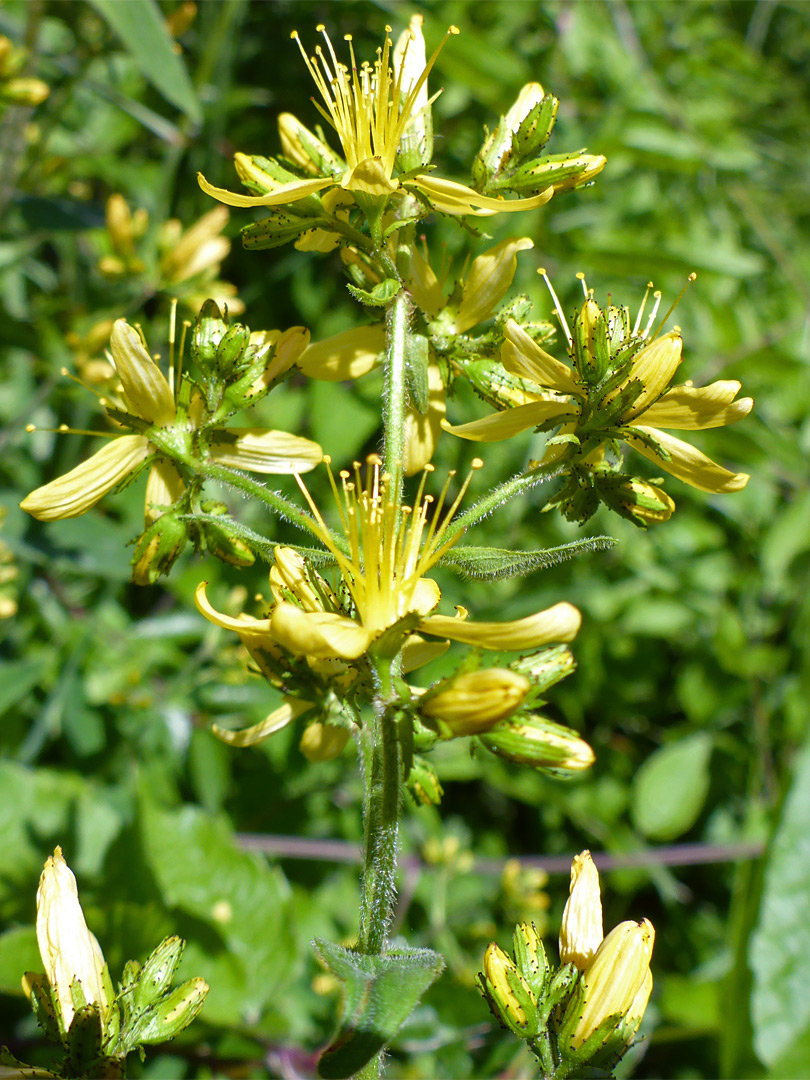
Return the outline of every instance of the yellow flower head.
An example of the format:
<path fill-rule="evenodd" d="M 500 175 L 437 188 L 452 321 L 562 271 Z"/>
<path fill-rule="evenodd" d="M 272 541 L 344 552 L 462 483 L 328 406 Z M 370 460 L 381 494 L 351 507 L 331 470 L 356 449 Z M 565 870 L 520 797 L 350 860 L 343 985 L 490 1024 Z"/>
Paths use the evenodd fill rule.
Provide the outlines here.
<path fill-rule="evenodd" d="M 427 467 L 412 505 L 400 504 L 392 498 L 390 477 L 381 471 L 381 460 L 374 454 L 368 460 L 364 481 L 359 462 L 352 472 L 342 470 L 337 481 L 329 470 L 342 536 L 333 533 L 300 478 L 299 483 L 314 517 L 314 532 L 332 556 L 339 570 L 341 589 L 327 592 L 320 584 L 317 603 L 312 602 L 311 582 L 291 587 L 288 572 L 286 592 L 270 576 L 275 601 L 267 618 L 259 619 L 244 615 L 237 619 L 216 611 L 207 599 L 204 582 L 197 590 L 197 605 L 207 618 L 247 639 L 281 647 L 294 655 L 323 660 L 358 660 L 386 630 L 403 620 L 400 647 L 416 631 L 493 650 L 519 650 L 536 648 L 552 641 L 570 641 L 577 633 L 581 619 L 578 609 L 564 602 L 525 618 L 503 623 L 468 622 L 466 609 L 458 608 L 456 618 L 432 613 L 441 597 L 437 583 L 425 575 L 452 546 L 458 536 L 448 536 L 448 528 L 471 479 L 471 473 L 447 510 L 448 480 L 437 500 L 424 492 L 425 482 L 434 469 Z M 349 601 L 340 606 L 337 597 L 344 589 Z M 426 655 L 423 642 L 416 642 L 419 657 Z M 483 464 L 476 459 L 474 470 Z"/>
<path fill-rule="evenodd" d="M 191 393 L 188 405 L 178 406 L 182 354 L 175 365 L 173 326 L 168 378 L 148 352 L 140 332 L 121 318 L 113 324 L 108 356 L 120 384 L 114 401 L 104 396 L 99 401 L 118 425 L 135 433 L 118 435 L 88 432 L 77 434 L 101 434 L 110 441 L 99 451 L 65 475 L 35 490 L 23 500 L 20 507 L 40 520 L 49 521 L 82 515 L 147 462 L 152 461 L 146 491 L 146 521 L 147 527 L 183 495 L 186 485 L 177 465 L 193 468 L 195 461 L 204 458 L 218 464 L 254 472 L 271 474 L 308 471 L 322 459 L 320 447 L 312 441 L 283 432 L 251 428 L 207 428 L 203 398 L 198 389 Z M 292 352 L 290 363 L 305 350 L 309 334 L 300 327 L 273 338 L 276 357 Z M 200 432 L 205 430 L 205 446 L 200 441 Z"/>
<path fill-rule="evenodd" d="M 351 67 L 340 60 L 323 25 L 318 27 L 326 43 L 309 56 L 296 33 L 292 32 L 322 100 L 314 103 L 341 143 L 343 161 L 302 125 L 285 115 L 282 136 L 288 158 L 310 175 L 303 179 L 275 181 L 266 174 L 267 194 L 249 197 L 212 186 L 201 174 L 197 177 L 203 190 L 224 203 L 235 206 L 283 206 L 334 187 L 350 192 L 358 202 L 367 206 L 378 205 L 399 190 L 423 196 L 435 209 L 448 214 L 485 216 L 504 211 L 538 208 L 553 196 L 553 185 L 530 198 L 508 200 L 486 196 L 467 186 L 426 173 L 397 172 L 398 159 L 403 150 L 411 150 L 415 123 L 430 105 L 426 95 L 427 78 L 447 38 L 460 32 L 452 25 L 430 58 L 421 63 L 424 48 L 420 22 L 412 21 L 403 43 L 394 50 L 389 26 L 374 63 L 356 61 L 351 36 L 346 36 Z M 321 176 L 311 176 L 313 155 L 321 163 Z M 407 133 L 408 145 L 402 143 Z"/>
<path fill-rule="evenodd" d="M 620 439 L 661 468 L 696 488 L 715 493 L 738 491 L 748 483 L 748 474 L 729 472 L 688 443 L 660 429 L 700 430 L 733 424 L 748 414 L 753 406 L 752 398 L 735 399 L 741 384 L 735 380 L 719 381 L 700 388 L 688 383 L 669 387 L 682 360 L 682 338 L 678 329 L 661 334 L 664 321 L 652 332 L 661 296 L 656 292 L 653 310 L 644 322 L 646 295 L 631 330 L 627 308 L 599 308 L 582 278 L 585 301 L 570 329 L 553 289 L 552 294 L 568 342 L 572 365 L 568 366 L 547 353 L 512 319 L 506 324 L 502 361 L 506 370 L 537 386 L 533 401 L 460 426 L 442 425 L 457 436 L 475 441 L 499 441 L 532 428 L 548 429 L 562 423 L 562 434 L 574 437 L 578 450 L 571 452 L 571 442 L 551 446 L 544 460 L 549 461 L 569 455 L 568 460 L 588 466 L 599 462 L 607 440 Z M 665 519 L 673 507 L 659 498 L 658 519 Z"/>

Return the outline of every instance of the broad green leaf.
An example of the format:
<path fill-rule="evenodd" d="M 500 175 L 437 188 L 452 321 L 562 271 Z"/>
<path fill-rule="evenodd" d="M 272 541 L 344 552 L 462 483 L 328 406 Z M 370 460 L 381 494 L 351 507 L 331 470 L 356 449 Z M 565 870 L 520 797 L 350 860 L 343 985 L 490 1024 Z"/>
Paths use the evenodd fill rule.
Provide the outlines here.
<path fill-rule="evenodd" d="M 42 971 L 43 967 L 38 948 L 35 930 L 33 924 L 29 926 L 20 926 L 9 930 L 0 936 L 0 993 L 15 995 L 22 994 L 21 979 L 26 971 Z"/>
<path fill-rule="evenodd" d="M 23 698 L 32 689 L 37 685 L 50 662 L 46 655 L 35 659 L 8 662 L 0 665 L 0 715 Z"/>
<path fill-rule="evenodd" d="M 175 907 L 207 923 L 224 942 L 229 953 L 242 969 L 242 1015 L 261 1010 L 287 981 L 295 954 L 290 927 L 290 890 L 281 870 L 270 867 L 261 856 L 240 850 L 226 819 L 209 815 L 189 804 L 179 810 L 164 810 L 144 798 L 141 821 L 146 856 L 168 906 Z M 216 977 L 194 958 L 197 965 L 192 971 L 192 957 L 187 949 L 181 978 L 202 975 L 212 987 L 210 1009 L 213 1014 L 218 1009 Z"/>
<path fill-rule="evenodd" d="M 182 58 L 174 52 L 174 42 L 167 28 L 159 7 L 154 0 L 91 0 L 93 5 L 123 42 L 143 75 L 164 97 L 194 121 L 199 122 L 202 117 L 199 101 Z"/>
<path fill-rule="evenodd" d="M 471 546 L 456 547 L 440 560 L 440 565 L 456 570 L 466 579 L 482 579 L 495 580 L 512 576 L 524 575 L 553 566 L 580 555 L 611 548 L 617 541 L 607 536 L 596 536 L 537 551 L 513 551 L 506 549 Z"/>
<path fill-rule="evenodd" d="M 318 1071 L 323 1080 L 336 1080 L 354 1075 L 392 1040 L 423 994 L 441 973 L 445 965 L 442 957 L 429 949 L 395 948 L 381 956 L 368 956 L 319 939 L 315 944 L 316 952 L 329 971 L 343 983 L 344 997 L 342 1016 L 337 1033 L 319 1060 Z"/>
<path fill-rule="evenodd" d="M 650 840 L 670 841 L 682 835 L 693 825 L 702 810 L 708 791 L 710 778 L 709 767 L 712 745 L 710 735 L 699 733 L 660 748 L 649 757 L 636 775 L 633 787 L 632 816 L 636 828 Z"/>
<path fill-rule="evenodd" d="M 749 958 L 754 977 L 751 1002 L 755 1049 L 760 1059 L 771 1068 L 791 1052 L 800 1053 L 801 1061 L 792 1060 L 792 1072 L 778 1075 L 804 1076 L 810 1072 L 810 1040 L 806 1037 L 810 1023 L 810 921 L 808 917 L 808 897 L 810 893 L 810 742 L 803 747 L 796 761 L 793 778 L 776 831 L 765 875 L 759 920 L 751 939 Z"/>

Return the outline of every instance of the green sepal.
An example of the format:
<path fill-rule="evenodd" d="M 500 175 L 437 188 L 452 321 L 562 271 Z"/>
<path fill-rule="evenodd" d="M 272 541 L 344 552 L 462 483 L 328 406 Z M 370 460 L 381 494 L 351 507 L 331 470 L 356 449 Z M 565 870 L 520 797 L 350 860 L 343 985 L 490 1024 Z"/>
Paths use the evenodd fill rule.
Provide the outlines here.
<path fill-rule="evenodd" d="M 216 351 L 214 365 L 216 371 L 223 379 L 227 380 L 243 371 L 246 365 L 245 353 L 250 342 L 250 329 L 241 323 L 230 326 L 220 341 Z"/>
<path fill-rule="evenodd" d="M 367 955 L 318 939 L 313 943 L 316 953 L 323 964 L 343 985 L 344 1000 L 338 1030 L 318 1061 L 318 1074 L 325 1080 L 339 1080 L 356 1074 L 391 1042 L 426 990 L 444 970 L 445 962 L 439 954 L 427 949 L 402 948 L 392 949 L 381 955 Z"/>
<path fill-rule="evenodd" d="M 549 156 L 525 163 L 497 183 L 492 183 L 491 188 L 502 188 L 528 195 L 552 185 L 556 186 L 574 180 L 591 167 L 591 159 L 583 157 L 579 153 L 573 154 Z"/>
<path fill-rule="evenodd" d="M 312 216 L 304 217 L 282 210 L 275 209 L 269 217 L 243 227 L 240 233 L 243 247 L 249 250 L 267 250 L 277 248 L 296 240 L 304 233 L 318 227 L 329 228 L 329 219 L 324 216 L 316 217 Z"/>
<path fill-rule="evenodd" d="M 508 666 L 510 670 L 528 677 L 532 683 L 532 692 L 526 700 L 529 705 L 535 704 L 537 696 L 543 693 L 573 672 L 577 666 L 573 653 L 567 645 L 559 645 L 543 649 L 510 662 Z"/>
<path fill-rule="evenodd" d="M 493 580 L 525 575 L 557 565 L 577 556 L 611 548 L 618 542 L 614 539 L 606 536 L 594 536 L 547 549 L 532 551 L 513 551 L 505 549 L 471 546 L 457 546 L 440 559 L 437 565 L 452 569 L 466 580 L 478 579 Z"/>
<path fill-rule="evenodd" d="M 202 306 L 192 329 L 190 341 L 190 354 L 193 361 L 203 373 L 209 374 L 214 366 L 218 347 L 228 328 L 227 320 L 223 316 L 216 302 L 212 299 L 207 299 Z"/>
<path fill-rule="evenodd" d="M 85 1004 L 76 1008 L 67 1037 L 66 1045 L 67 1055 L 63 1068 L 68 1076 L 82 1077 L 86 1076 L 107 1075 L 98 1068 L 102 1054 L 102 1024 L 100 1010 L 96 1003 L 89 1005 Z M 85 997 L 74 992 L 79 983 L 77 979 L 71 985 L 71 993 L 75 1002 Z"/>
<path fill-rule="evenodd" d="M 58 1001 L 45 974 L 26 973 L 31 989 L 31 1007 L 38 1025 L 50 1041 L 59 1042 L 63 1037 L 61 1018 Z"/>
<path fill-rule="evenodd" d="M 210 988 L 204 979 L 198 977 L 187 981 L 156 1004 L 150 1006 L 141 1018 L 137 1030 L 137 1040 L 131 1045 L 146 1044 L 157 1044 L 170 1040 L 192 1023 L 202 1008 Z"/>
<path fill-rule="evenodd" d="M 184 941 L 176 935 L 165 939 L 148 957 L 140 971 L 134 995 L 135 1009 L 142 1010 L 158 1001 L 169 987 L 181 960 L 185 945 Z"/>
<path fill-rule="evenodd" d="M 0 1065 L 6 1069 L 13 1069 L 18 1071 L 13 1074 L 5 1071 L 4 1075 L 9 1076 L 19 1076 L 20 1080 L 31 1078 L 57 1078 L 59 1074 L 55 1073 L 43 1068 L 29 1065 L 16 1058 L 5 1046 L 0 1046 Z"/>
<path fill-rule="evenodd" d="M 541 939 L 535 924 L 531 922 L 516 925 L 513 935 L 513 947 L 516 964 L 538 1001 L 542 999 L 550 971 L 550 965 Z"/>
<path fill-rule="evenodd" d="M 417 411 L 423 415 L 427 412 L 429 400 L 429 391 L 428 376 L 429 356 L 428 339 L 420 334 L 410 334 L 406 340 L 406 351 L 405 356 L 407 384 L 414 405 Z"/>
<path fill-rule="evenodd" d="M 542 100 L 524 118 L 513 137 L 513 145 L 516 156 L 520 158 L 526 158 L 542 149 L 550 138 L 555 122 L 559 105 L 559 100 L 551 94 L 546 94 Z"/>
<path fill-rule="evenodd" d="M 160 576 L 168 573 L 184 549 L 188 539 L 188 533 L 183 517 L 171 511 L 163 514 L 137 539 L 131 563 L 133 570 L 132 576 L 137 585 L 154 585 Z"/>
<path fill-rule="evenodd" d="M 476 977 L 479 987 L 493 1014 L 502 1025 L 520 1038 L 529 1039 L 536 1037 L 541 1029 L 537 1003 L 532 997 L 526 981 L 515 964 L 506 968 L 504 974 L 509 990 L 527 1018 L 522 1023 L 513 1014 L 508 1000 L 504 1000 L 497 987 L 493 985 L 483 972 L 478 973 Z"/>
<path fill-rule="evenodd" d="M 377 284 L 369 291 L 347 283 L 346 287 L 355 298 L 365 305 L 376 307 L 385 307 L 399 292 L 402 286 L 400 282 L 392 278 L 387 278 Z"/>
<path fill-rule="evenodd" d="M 566 1009 L 566 1018 L 571 1009 L 581 1009 L 583 992 L 581 974 L 574 964 L 569 963 L 561 966 L 547 982 L 542 1002 L 539 1003 L 541 1027 L 546 1025 L 552 1012 L 559 1007 L 565 1005 Z M 575 1005 L 575 1000 L 579 1005 Z"/>

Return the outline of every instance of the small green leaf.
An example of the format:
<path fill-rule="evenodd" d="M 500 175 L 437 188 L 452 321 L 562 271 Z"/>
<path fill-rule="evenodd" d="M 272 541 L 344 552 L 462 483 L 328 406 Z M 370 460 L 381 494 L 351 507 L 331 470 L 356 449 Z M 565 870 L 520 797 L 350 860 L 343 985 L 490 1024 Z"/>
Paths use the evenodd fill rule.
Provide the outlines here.
<path fill-rule="evenodd" d="M 753 979 L 751 1003 L 755 1050 L 758 1056 L 772 1071 L 772 1075 L 789 1076 L 807 1075 L 810 1064 L 810 925 L 807 916 L 807 905 L 810 892 L 810 830 L 808 826 L 808 807 L 810 803 L 810 742 L 805 745 L 796 761 L 793 779 L 776 831 L 765 876 L 758 924 L 752 935 L 749 956 Z M 777 1063 L 789 1060 L 791 1071 L 775 1073 Z"/>
<path fill-rule="evenodd" d="M 368 956 L 322 940 L 314 942 L 316 952 L 329 971 L 344 983 L 343 1012 L 338 1030 L 330 1045 L 321 1056 L 318 1067 L 319 1075 L 326 1080 L 336 1080 L 354 1075 L 390 1042 L 419 1001 L 422 995 L 441 973 L 445 966 L 443 958 L 431 950 L 406 948 L 393 949 L 381 956 Z"/>
<path fill-rule="evenodd" d="M 202 119 L 200 104 L 184 63 L 174 50 L 174 41 L 167 28 L 161 12 L 155 0 L 129 0 L 123 3 L 118 0 L 90 0 L 96 9 L 123 42 L 144 77 L 170 102 L 185 113 L 192 120 L 198 122 Z"/>
<path fill-rule="evenodd" d="M 410 334 L 406 342 L 406 370 L 408 387 L 415 407 L 423 416 L 427 411 L 429 399 L 428 368 L 429 360 L 428 340 L 425 336 L 418 334 Z"/>
<path fill-rule="evenodd" d="M 380 282 L 369 291 L 357 287 L 350 284 L 346 286 L 352 295 L 362 303 L 369 306 L 384 307 L 397 295 L 401 288 L 401 284 L 394 279 L 387 278 Z"/>
<path fill-rule="evenodd" d="M 670 841 L 682 835 L 693 825 L 702 810 L 709 788 L 709 765 L 713 740 L 705 733 L 698 733 L 663 747 L 653 753 L 639 770 L 634 781 L 632 815 L 636 828 L 648 838 L 661 841 Z"/>
<path fill-rule="evenodd" d="M 610 548 L 617 542 L 613 539 L 605 536 L 595 536 L 579 541 L 574 541 L 557 547 L 535 551 L 513 551 L 505 549 L 471 546 L 456 547 L 440 560 L 440 565 L 456 570 L 464 579 L 483 579 L 494 580 L 507 577 L 524 575 L 553 566 L 580 555 Z"/>

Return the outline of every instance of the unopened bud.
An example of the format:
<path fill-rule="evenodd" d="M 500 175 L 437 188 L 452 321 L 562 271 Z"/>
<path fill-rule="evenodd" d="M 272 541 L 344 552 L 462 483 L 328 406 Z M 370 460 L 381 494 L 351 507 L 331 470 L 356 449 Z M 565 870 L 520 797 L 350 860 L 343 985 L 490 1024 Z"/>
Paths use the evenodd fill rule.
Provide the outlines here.
<path fill-rule="evenodd" d="M 302 170 L 315 175 L 340 175 L 345 171 L 346 165 L 342 158 L 337 154 L 320 138 L 301 123 L 293 114 L 284 112 L 278 116 L 278 128 L 284 157 Z"/>
<path fill-rule="evenodd" d="M 419 711 L 424 718 L 435 721 L 441 734 L 448 738 L 479 734 L 487 731 L 519 708 L 531 687 L 529 680 L 524 676 L 505 668 L 490 668 L 465 673 L 437 684 L 438 689 L 432 691 L 420 702 Z"/>
<path fill-rule="evenodd" d="M 420 168 L 430 163 L 433 151 L 433 130 L 432 109 L 425 78 L 420 87 L 410 110 L 410 118 L 403 131 L 398 150 L 398 161 L 402 170 L 406 172 Z M 394 78 L 399 80 L 401 101 L 407 98 L 422 75 L 426 66 L 426 50 L 422 30 L 423 18 L 422 14 L 414 14 L 410 21 L 409 28 L 400 35 L 393 53 Z"/>
<path fill-rule="evenodd" d="M 538 693 L 543 693 L 575 670 L 576 664 L 573 654 L 567 645 L 559 645 L 539 651 L 511 662 L 509 666 L 514 671 L 527 676 L 531 680 L 534 690 Z"/>
<path fill-rule="evenodd" d="M 217 350 L 228 329 L 228 325 L 223 317 L 217 304 L 213 299 L 207 299 L 203 304 L 198 315 L 191 333 L 190 348 L 192 359 L 205 374 L 209 374 L 213 369 L 216 362 Z"/>
<path fill-rule="evenodd" d="M 204 522 L 200 526 L 208 552 L 223 561 L 236 566 L 251 566 L 255 561 L 255 554 L 248 544 L 235 533 L 223 518 L 223 523 Z"/>
<path fill-rule="evenodd" d="M 309 762 L 314 763 L 332 760 L 342 752 L 349 738 L 350 731 L 345 727 L 314 721 L 307 726 L 302 735 L 299 746 L 302 754 Z"/>
<path fill-rule="evenodd" d="M 578 312 L 573 325 L 574 366 L 582 379 L 588 385 L 597 385 L 609 370 L 611 362 L 606 319 L 600 307 L 591 299 L 587 299 Z"/>
<path fill-rule="evenodd" d="M 0 83 L 0 99 L 10 104 L 34 107 L 46 100 L 50 93 L 50 87 L 40 79 L 32 77 L 19 77 Z"/>
<path fill-rule="evenodd" d="M 157 1004 L 147 1015 L 138 1034 L 138 1042 L 144 1044 L 152 1044 L 165 1042 L 173 1038 L 193 1021 L 201 1009 L 209 990 L 208 984 L 201 978 L 195 978 L 183 984 Z"/>
<path fill-rule="evenodd" d="M 495 943 L 491 943 L 486 950 L 483 964 L 484 970 L 478 981 L 491 1009 L 498 1020 L 520 1037 L 530 1037 L 536 1033 L 537 1009 L 537 1000 L 528 983 L 510 957 Z"/>
<path fill-rule="evenodd" d="M 536 926 L 533 922 L 522 922 L 516 926 L 513 937 L 514 954 L 517 966 L 526 979 L 534 995 L 539 999 L 542 995 L 549 972 L 550 967 L 543 943 Z"/>
<path fill-rule="evenodd" d="M 432 765 L 425 759 L 415 754 L 406 782 L 408 789 L 420 805 L 440 805 L 443 790 L 437 774 Z"/>
<path fill-rule="evenodd" d="M 608 507 L 640 527 L 645 529 L 648 525 L 668 521 L 675 509 L 674 500 L 660 487 L 648 481 L 619 475 L 604 474 L 595 476 L 594 481 L 599 497 Z"/>
<path fill-rule="evenodd" d="M 522 88 L 515 102 L 484 143 L 473 166 L 473 177 L 477 186 L 485 189 L 500 178 L 501 173 L 510 166 L 518 165 L 520 159 L 537 153 L 549 138 L 553 127 L 559 102 L 551 95 L 545 94 L 541 85 L 537 83 L 528 83 Z"/>
<path fill-rule="evenodd" d="M 560 959 L 562 963 L 573 963 L 581 972 L 587 968 L 603 939 L 602 907 L 598 872 L 588 850 L 574 857 L 571 871 L 570 894 L 563 913 L 559 944 Z"/>
<path fill-rule="evenodd" d="M 241 324 L 235 324 L 230 326 L 221 339 L 217 347 L 214 362 L 215 369 L 222 379 L 227 380 L 239 374 L 249 361 L 244 357 L 250 341 L 250 333 L 249 328 Z"/>
<path fill-rule="evenodd" d="M 595 759 L 594 751 L 576 732 L 537 714 L 502 720 L 481 737 L 482 743 L 492 752 L 517 763 L 550 770 L 565 772 L 581 771 L 591 766 Z"/>
<path fill-rule="evenodd" d="M 650 964 L 655 935 L 654 928 L 648 919 L 638 923 L 630 921 L 621 923 L 611 931 L 603 941 L 583 975 L 581 1005 L 573 1001 L 563 1021 L 563 1029 L 566 1033 L 571 1029 L 570 1040 L 573 1047 L 580 1046 L 602 1025 L 611 1018 L 615 1018 L 614 1029 L 629 1019 L 631 1029 L 637 1028 L 645 1010 L 652 987 Z"/>
<path fill-rule="evenodd" d="M 171 511 L 161 515 L 138 539 L 131 563 L 133 582 L 140 585 L 153 585 L 161 575 L 167 574 L 184 549 L 188 539 L 188 533 L 186 523 L 182 521 Z"/>

